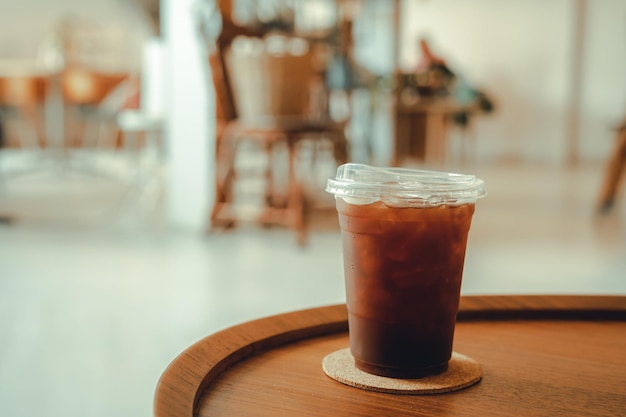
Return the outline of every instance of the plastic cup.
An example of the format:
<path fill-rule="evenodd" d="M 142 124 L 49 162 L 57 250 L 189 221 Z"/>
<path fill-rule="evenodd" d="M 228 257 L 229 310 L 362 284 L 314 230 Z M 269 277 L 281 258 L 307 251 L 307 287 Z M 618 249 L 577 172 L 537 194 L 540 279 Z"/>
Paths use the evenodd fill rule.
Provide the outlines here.
<path fill-rule="evenodd" d="M 359 164 L 346 164 L 339 167 L 336 178 L 328 180 L 326 191 L 334 194 L 342 233 L 346 298 L 349 317 L 350 348 L 357 368 L 371 374 L 400 378 L 416 378 L 445 372 L 451 357 L 454 331 L 459 301 L 467 239 L 477 199 L 486 195 L 483 181 L 473 176 L 442 172 L 396 168 L 377 168 Z"/>

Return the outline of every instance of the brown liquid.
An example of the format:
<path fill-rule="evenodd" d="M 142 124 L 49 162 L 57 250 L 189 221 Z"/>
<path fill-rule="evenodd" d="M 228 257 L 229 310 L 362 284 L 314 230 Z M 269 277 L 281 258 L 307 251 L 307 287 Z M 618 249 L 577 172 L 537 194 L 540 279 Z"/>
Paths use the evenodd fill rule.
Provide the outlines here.
<path fill-rule="evenodd" d="M 358 368 L 367 372 L 390 377 L 415 378 L 445 371 L 451 355 L 454 330 L 459 299 L 467 238 L 475 204 L 421 208 L 390 208 L 379 202 L 362 206 L 348 204 L 341 199 L 336 199 L 343 239 L 344 264 L 351 350 Z"/>

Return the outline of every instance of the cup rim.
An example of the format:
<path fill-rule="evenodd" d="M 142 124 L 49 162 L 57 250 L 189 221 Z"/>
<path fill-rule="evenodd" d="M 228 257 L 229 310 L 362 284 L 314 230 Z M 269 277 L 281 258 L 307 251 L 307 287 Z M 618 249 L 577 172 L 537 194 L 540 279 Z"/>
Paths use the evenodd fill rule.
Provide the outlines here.
<path fill-rule="evenodd" d="M 473 175 L 431 170 L 391 167 L 377 167 L 356 163 L 348 163 L 338 167 L 336 178 L 329 178 L 327 182 L 326 191 L 353 204 L 370 204 L 376 201 L 382 201 L 391 206 L 420 206 L 455 205 L 473 202 L 486 196 L 485 182 Z"/>

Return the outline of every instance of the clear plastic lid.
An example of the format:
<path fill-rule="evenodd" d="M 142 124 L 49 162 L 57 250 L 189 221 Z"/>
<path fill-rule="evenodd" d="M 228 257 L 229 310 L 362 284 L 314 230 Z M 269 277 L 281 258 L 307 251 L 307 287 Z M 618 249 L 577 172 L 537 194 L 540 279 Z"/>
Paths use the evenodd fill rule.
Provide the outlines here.
<path fill-rule="evenodd" d="M 486 196 L 484 181 L 471 175 L 434 171 L 399 168 L 379 168 L 362 164 L 350 163 L 338 167 L 336 178 L 328 179 L 326 191 L 344 199 L 347 203 L 362 205 L 369 204 L 380 201 L 391 207 L 432 207 L 442 205 L 457 205 L 476 202 L 477 199 Z"/>

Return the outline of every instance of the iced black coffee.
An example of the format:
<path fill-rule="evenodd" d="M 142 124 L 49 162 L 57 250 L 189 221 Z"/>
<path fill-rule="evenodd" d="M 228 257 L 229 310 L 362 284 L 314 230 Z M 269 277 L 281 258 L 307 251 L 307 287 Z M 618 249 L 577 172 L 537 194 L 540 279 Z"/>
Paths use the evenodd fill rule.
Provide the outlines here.
<path fill-rule="evenodd" d="M 381 169 L 358 164 L 348 164 L 339 168 L 337 178 L 330 180 L 327 190 L 335 194 L 343 242 L 344 266 L 349 326 L 350 348 L 357 368 L 372 374 L 402 378 L 416 378 L 440 373 L 446 370 L 451 356 L 454 330 L 459 301 L 466 245 L 476 200 L 485 194 L 483 182 L 471 176 L 436 172 L 399 169 Z"/>

